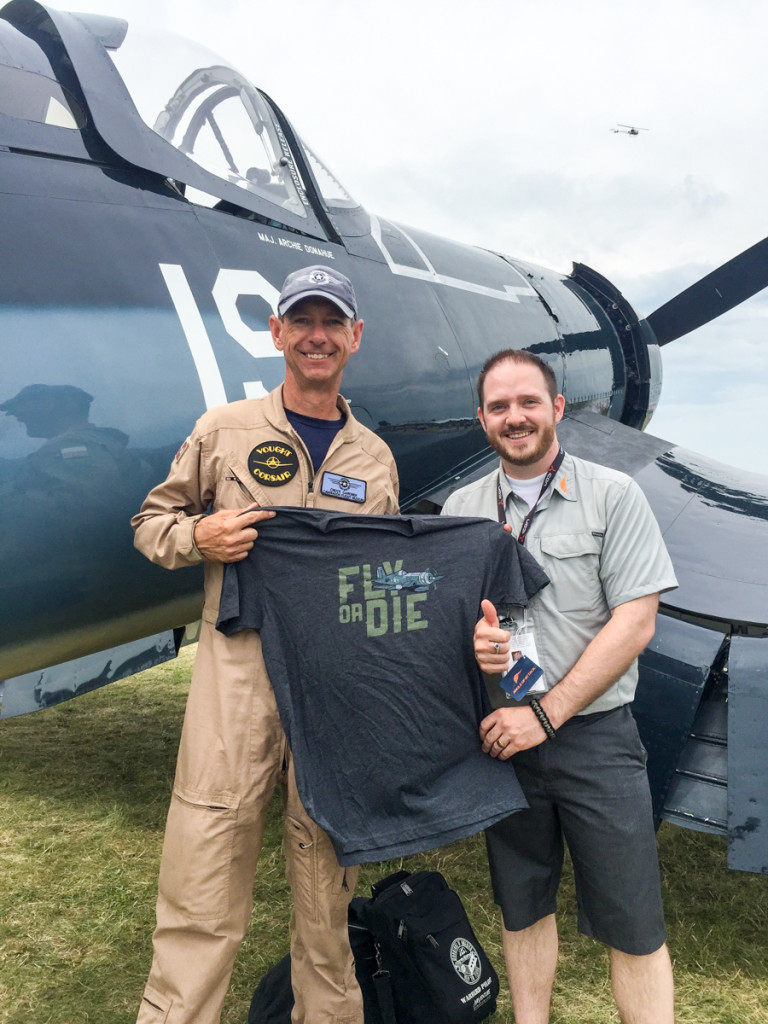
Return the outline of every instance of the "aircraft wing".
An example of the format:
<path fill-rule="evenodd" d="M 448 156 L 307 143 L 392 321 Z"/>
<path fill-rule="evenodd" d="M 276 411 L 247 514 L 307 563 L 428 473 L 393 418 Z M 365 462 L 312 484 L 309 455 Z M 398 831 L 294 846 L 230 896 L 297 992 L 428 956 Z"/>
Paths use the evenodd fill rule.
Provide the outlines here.
<path fill-rule="evenodd" d="M 649 755 L 648 765 L 657 816 L 692 828 L 728 834 L 730 867 L 766 873 L 768 802 L 764 781 L 768 774 L 768 591 L 768 478 L 729 467 L 590 412 L 565 417 L 558 431 L 565 448 L 573 454 L 619 469 L 633 476 L 646 495 L 659 522 L 678 577 L 679 589 L 663 595 L 655 638 L 640 660 L 640 682 L 633 708 Z"/>

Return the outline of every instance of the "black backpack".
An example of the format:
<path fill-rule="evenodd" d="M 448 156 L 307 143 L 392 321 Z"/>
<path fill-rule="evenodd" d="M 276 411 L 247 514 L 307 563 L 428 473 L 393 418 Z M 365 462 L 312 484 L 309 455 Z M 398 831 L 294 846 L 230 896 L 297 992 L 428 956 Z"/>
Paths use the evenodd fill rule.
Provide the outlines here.
<path fill-rule="evenodd" d="M 495 1011 L 499 987 L 498 977 L 474 933 L 460 899 L 438 871 L 420 871 L 412 874 L 400 872 L 372 886 L 372 898 L 359 902 L 359 912 L 373 938 L 378 958 L 378 973 L 389 973 L 395 1024 L 475 1024 Z"/>
<path fill-rule="evenodd" d="M 353 898 L 349 908 L 349 935 L 358 979 L 363 995 L 365 1024 L 475 1024 L 495 1011 L 500 981 L 471 927 L 461 901 L 438 871 L 399 872 L 373 885 L 371 899 Z M 254 992 L 247 1024 L 289 1024 L 293 998 L 290 983 L 290 956 L 286 957 L 266 974 Z"/>

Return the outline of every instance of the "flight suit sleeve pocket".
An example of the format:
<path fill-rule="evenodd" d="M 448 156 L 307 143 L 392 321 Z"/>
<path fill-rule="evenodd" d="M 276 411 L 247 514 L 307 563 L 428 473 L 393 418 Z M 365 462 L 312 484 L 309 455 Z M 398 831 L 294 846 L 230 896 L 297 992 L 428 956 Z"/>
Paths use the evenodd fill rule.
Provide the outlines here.
<path fill-rule="evenodd" d="M 230 902 L 230 874 L 237 815 L 236 801 L 192 794 L 178 787 L 174 789 L 168 817 L 159 878 L 159 895 L 185 916 L 201 920 L 217 919 L 227 914 Z"/>
<path fill-rule="evenodd" d="M 562 611 L 575 611 L 594 608 L 605 603 L 600 575 L 600 556 L 602 548 L 602 538 L 588 532 L 540 537 L 541 551 L 547 557 L 545 565 L 547 573 L 550 577 L 556 598 L 557 607 Z"/>

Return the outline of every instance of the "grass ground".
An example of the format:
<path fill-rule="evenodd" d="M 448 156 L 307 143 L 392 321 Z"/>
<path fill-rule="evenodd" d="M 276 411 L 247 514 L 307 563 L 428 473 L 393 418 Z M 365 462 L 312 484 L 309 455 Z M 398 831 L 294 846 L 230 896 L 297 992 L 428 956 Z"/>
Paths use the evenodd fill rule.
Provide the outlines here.
<path fill-rule="evenodd" d="M 158 862 L 192 655 L 188 650 L 176 661 L 55 708 L 0 725 L 0 1024 L 129 1024 L 133 1022 L 149 963 Z M 662 825 L 659 840 L 671 950 L 675 964 L 678 1024 L 764 1024 L 768 1019 L 768 878 L 727 871 L 724 840 Z M 251 992 L 261 974 L 286 952 L 289 897 L 283 874 L 279 807 L 275 805 L 256 882 L 254 918 L 237 962 L 222 1024 L 245 1024 Z M 575 931 L 572 887 L 568 881 L 561 892 L 561 962 L 553 1005 L 552 1024 L 609 1024 L 617 1021 L 607 978 L 605 950 Z M 364 867 L 359 892 L 377 878 L 400 866 L 440 869 L 462 897 L 476 931 L 500 973 L 503 963 L 485 870 L 482 837 L 473 838 L 407 861 Z M 503 995 L 492 1024 L 513 1024 L 507 997 Z"/>

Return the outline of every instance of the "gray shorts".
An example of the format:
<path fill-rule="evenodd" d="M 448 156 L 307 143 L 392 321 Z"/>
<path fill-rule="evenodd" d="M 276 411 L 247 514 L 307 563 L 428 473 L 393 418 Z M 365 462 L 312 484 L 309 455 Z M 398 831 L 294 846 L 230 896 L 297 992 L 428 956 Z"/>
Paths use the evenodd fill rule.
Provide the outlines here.
<path fill-rule="evenodd" d="M 566 841 L 573 861 L 578 909 L 578 930 L 630 955 L 647 955 L 658 949 L 666 939 L 661 898 L 658 859 L 644 752 L 629 705 L 611 711 L 574 717 L 558 730 L 556 739 L 515 755 L 511 760 L 530 807 L 507 818 L 485 831 L 495 901 L 501 908 L 506 930 L 519 931 L 554 913 Z"/>

